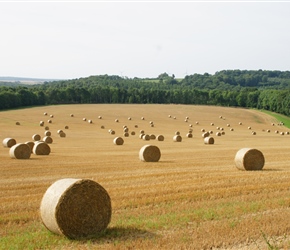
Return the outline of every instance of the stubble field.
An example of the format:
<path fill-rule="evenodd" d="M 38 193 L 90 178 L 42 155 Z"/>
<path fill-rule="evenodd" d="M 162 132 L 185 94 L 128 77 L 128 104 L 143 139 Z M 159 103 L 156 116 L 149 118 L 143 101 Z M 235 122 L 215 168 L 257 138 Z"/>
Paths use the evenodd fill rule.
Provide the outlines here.
<path fill-rule="evenodd" d="M 11 137 L 18 142 L 32 141 L 32 134 L 44 135 L 45 129 L 38 124 L 42 120 L 52 133 L 51 153 L 47 156 L 32 155 L 28 160 L 10 159 L 8 148 L 0 147 L 1 170 L 0 189 L 0 249 L 276 249 L 290 249 L 290 135 L 280 135 L 273 131 L 285 132 L 290 131 L 271 116 L 258 111 L 244 109 L 209 106 L 169 105 L 126 105 L 100 104 L 98 105 L 67 105 L 38 107 L 0 112 L 0 140 Z M 80 178 L 94 180 L 103 186 L 109 194 L 112 202 L 112 216 L 111 221 L 105 233 L 91 240 L 73 241 L 51 233 L 42 224 L 39 214 L 40 203 L 43 195 L 51 184 L 62 178 Z M 265 165 L 262 171 L 242 171 L 235 168 L 234 157 L 238 150 L 245 147 L 259 149 L 265 156 Z M 160 162 L 142 162 L 139 158 L 139 150 L 146 144 L 157 145 L 161 152 Z M 146 142 L 138 137 L 141 129 L 147 134 L 164 135 L 165 141 L 151 140 Z M 201 129 L 212 130 L 215 141 L 214 145 L 204 145 Z M 124 125 L 137 134 L 127 137 L 123 136 Z M 114 145 L 113 140 L 116 136 L 122 136 L 124 141 L 124 145 Z M 174 142 L 173 137 L 178 130 L 182 137 L 182 142 Z M 217 127 L 224 129 L 225 134 L 216 137 Z M 57 132 L 61 128 L 66 134 L 65 138 L 58 137 Z M 193 138 L 185 137 L 191 127 Z M 109 129 L 115 130 L 115 135 L 110 135 Z M 92 120 L 91 124 L 82 119 Z M 53 123 L 46 123 L 49 118 Z M 150 120 L 155 125 L 150 127 Z"/>

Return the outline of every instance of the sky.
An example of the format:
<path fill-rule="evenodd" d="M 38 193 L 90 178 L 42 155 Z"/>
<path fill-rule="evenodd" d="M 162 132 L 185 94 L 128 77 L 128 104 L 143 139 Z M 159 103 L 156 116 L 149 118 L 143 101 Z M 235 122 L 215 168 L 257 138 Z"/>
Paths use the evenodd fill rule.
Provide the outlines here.
<path fill-rule="evenodd" d="M 8 76 L 53 79 L 72 79 L 97 75 L 117 75 L 130 78 L 136 77 L 145 78 L 153 78 L 165 72 L 178 78 L 197 73 L 202 74 L 206 73 L 213 74 L 218 71 L 235 69 L 246 70 L 290 70 L 290 1 L 163 1 L 40 1 L 0 1 L 0 76 Z"/>

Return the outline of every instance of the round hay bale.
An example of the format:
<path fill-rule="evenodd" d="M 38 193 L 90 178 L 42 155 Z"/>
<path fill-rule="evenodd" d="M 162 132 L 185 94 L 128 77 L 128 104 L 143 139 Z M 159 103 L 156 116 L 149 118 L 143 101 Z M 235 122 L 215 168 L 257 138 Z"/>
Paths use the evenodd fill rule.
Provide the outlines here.
<path fill-rule="evenodd" d="M 143 117 L 141 117 L 141 120 L 145 120 L 145 118 Z"/>
<path fill-rule="evenodd" d="M 16 144 L 16 140 L 12 138 L 5 138 L 2 142 L 3 146 L 6 148 L 10 148 Z"/>
<path fill-rule="evenodd" d="M 65 126 L 65 129 L 69 129 L 69 126 Z"/>
<path fill-rule="evenodd" d="M 93 123 L 92 120 L 88 120 L 88 123 L 92 124 Z"/>
<path fill-rule="evenodd" d="M 34 144 L 33 151 L 32 149 L 33 154 L 38 155 L 49 155 L 51 151 L 51 150 L 48 144 L 44 142 L 38 142 Z"/>
<path fill-rule="evenodd" d="M 221 136 L 222 135 L 221 132 L 216 132 L 216 136 Z"/>
<path fill-rule="evenodd" d="M 180 135 L 180 131 L 176 131 L 175 134 L 176 135 Z"/>
<path fill-rule="evenodd" d="M 213 134 L 213 131 L 211 130 L 207 132 L 209 132 L 209 134 Z"/>
<path fill-rule="evenodd" d="M 44 112 L 44 115 L 47 116 L 47 112 Z"/>
<path fill-rule="evenodd" d="M 20 122 L 16 122 L 16 125 L 20 125 Z"/>
<path fill-rule="evenodd" d="M 205 129 L 201 129 L 201 132 L 205 132 Z"/>
<path fill-rule="evenodd" d="M 28 144 L 23 143 L 19 143 L 17 144 L 16 144 L 10 148 L 9 153 L 10 157 L 16 159 L 29 159 L 31 155 L 31 149 Z"/>
<path fill-rule="evenodd" d="M 63 235 L 71 239 L 82 239 L 93 238 L 105 230 L 110 222 L 112 213 L 111 200 L 109 195 L 105 189 L 99 184 L 91 180 L 85 179 L 78 179 L 69 178 L 65 179 L 61 179 L 53 183 L 46 191 L 41 201 L 40 208 L 40 215 L 43 223 L 47 229 L 56 234 Z"/>
<path fill-rule="evenodd" d="M 150 140 L 155 140 L 156 138 L 157 137 L 153 134 L 150 134 Z"/>
<path fill-rule="evenodd" d="M 115 137 L 113 141 L 115 145 L 123 145 L 124 143 L 124 141 L 122 137 L 116 137 L 116 139 Z"/>
<path fill-rule="evenodd" d="M 51 123 L 52 123 L 52 120 L 49 120 L 46 122 Z"/>
<path fill-rule="evenodd" d="M 148 141 L 150 140 L 150 136 L 148 134 L 144 134 L 142 137 L 143 140 Z"/>
<path fill-rule="evenodd" d="M 35 144 L 33 141 L 29 141 L 24 143 L 26 144 L 30 147 L 31 153 L 33 152 L 33 148 Z"/>
<path fill-rule="evenodd" d="M 129 131 L 129 129 L 130 128 L 126 127 L 123 129 L 123 133 L 124 131 L 125 133 Z"/>
<path fill-rule="evenodd" d="M 227 124 L 227 127 L 230 127 L 230 124 Z"/>
<path fill-rule="evenodd" d="M 230 131 L 234 131 L 234 129 L 232 128 L 230 128 Z"/>
<path fill-rule="evenodd" d="M 112 129 L 110 132 L 111 135 L 114 135 L 115 133 L 114 129 L 113 131 Z"/>
<path fill-rule="evenodd" d="M 196 125 L 200 124 L 198 123 L 200 122 L 196 121 Z"/>
<path fill-rule="evenodd" d="M 44 142 L 48 144 L 52 144 L 53 143 L 53 139 L 49 136 L 45 136 L 43 139 Z"/>
<path fill-rule="evenodd" d="M 168 118 L 171 118 L 171 115 L 168 115 Z"/>
<path fill-rule="evenodd" d="M 225 135 L 225 131 L 222 131 L 221 134 L 224 135 Z"/>
<path fill-rule="evenodd" d="M 105 126 L 103 125 L 101 125 L 101 129 L 105 129 Z"/>
<path fill-rule="evenodd" d="M 271 130 L 267 129 L 267 132 L 270 133 L 270 131 Z"/>
<path fill-rule="evenodd" d="M 44 121 L 40 121 L 39 125 L 42 126 L 44 126 Z"/>
<path fill-rule="evenodd" d="M 98 116 L 98 119 L 102 119 L 102 116 Z"/>
<path fill-rule="evenodd" d="M 50 115 L 50 118 L 53 118 L 54 116 L 55 115 Z"/>
<path fill-rule="evenodd" d="M 59 134 L 63 132 L 64 131 L 60 129 L 56 131 L 58 132 L 57 133 Z"/>
<path fill-rule="evenodd" d="M 140 130 L 140 134 L 144 134 L 146 132 L 144 130 Z"/>
<path fill-rule="evenodd" d="M 142 147 L 139 152 L 139 158 L 141 161 L 148 162 L 158 162 L 161 156 L 161 154 L 160 150 L 157 146 L 151 145 L 146 145 Z"/>
<path fill-rule="evenodd" d="M 191 138 L 193 137 L 192 133 L 188 133 L 187 132 L 186 137 Z"/>
<path fill-rule="evenodd" d="M 212 126 L 214 126 L 214 123 L 209 124 Z"/>
<path fill-rule="evenodd" d="M 49 127 L 47 126 L 45 126 L 45 130 L 49 130 Z"/>
<path fill-rule="evenodd" d="M 176 119 L 175 115 L 173 118 L 174 119 Z"/>
<path fill-rule="evenodd" d="M 242 125 L 242 122 L 239 122 L 239 125 Z"/>
<path fill-rule="evenodd" d="M 115 122 L 118 123 L 120 121 L 117 119 L 115 119 Z"/>
<path fill-rule="evenodd" d="M 51 132 L 49 131 L 45 131 L 44 134 L 46 136 L 51 136 Z"/>
<path fill-rule="evenodd" d="M 164 141 L 164 136 L 162 135 L 157 135 L 156 139 L 159 141 Z"/>
<path fill-rule="evenodd" d="M 142 137 L 146 134 L 142 133 L 140 135 L 139 133 L 139 138 L 142 139 Z"/>
<path fill-rule="evenodd" d="M 248 126 L 248 129 L 251 130 L 251 126 Z"/>
<path fill-rule="evenodd" d="M 280 135 L 284 135 L 284 132 L 280 132 Z"/>
<path fill-rule="evenodd" d="M 138 125 L 134 125 L 135 128 L 138 128 Z"/>
<path fill-rule="evenodd" d="M 189 127 L 192 127 L 192 124 L 189 124 Z"/>
<path fill-rule="evenodd" d="M 84 118 L 83 117 L 83 121 L 86 121 L 88 119 Z"/>
<path fill-rule="evenodd" d="M 234 161 L 237 168 L 241 170 L 262 170 L 262 167 L 263 169 L 265 163 L 265 159 L 263 153 L 260 151 L 256 149 L 250 148 L 242 148 L 236 153 Z"/>
<path fill-rule="evenodd" d="M 70 114 L 70 117 L 74 117 L 74 115 L 72 114 Z"/>
<path fill-rule="evenodd" d="M 128 120 L 132 120 L 131 117 L 128 117 Z"/>
<path fill-rule="evenodd" d="M 127 132 L 126 131 L 123 135 L 125 136 L 123 137 L 129 137 L 129 133 Z"/>
<path fill-rule="evenodd" d="M 36 141 L 40 141 L 41 140 L 41 136 L 38 134 L 34 134 L 32 137 L 33 140 Z"/>
<path fill-rule="evenodd" d="M 133 131 L 132 130 L 131 135 L 135 135 L 135 131 Z"/>
<path fill-rule="evenodd" d="M 62 138 L 66 137 L 66 133 L 62 131 L 62 132 L 59 133 L 59 136 Z"/>
<path fill-rule="evenodd" d="M 202 134 L 202 137 L 205 138 L 211 135 L 210 134 L 209 132 L 206 132 Z"/>
<path fill-rule="evenodd" d="M 256 135 L 256 132 L 254 131 L 252 131 L 252 135 Z"/>
<path fill-rule="evenodd" d="M 289 135 L 290 133 L 288 131 L 284 133 L 287 135 Z"/>
<path fill-rule="evenodd" d="M 182 142 L 182 137 L 180 135 L 176 135 L 173 137 L 173 141 L 176 142 Z"/>
<path fill-rule="evenodd" d="M 207 144 L 214 144 L 214 138 L 212 137 L 205 137 L 204 139 L 204 143 Z"/>

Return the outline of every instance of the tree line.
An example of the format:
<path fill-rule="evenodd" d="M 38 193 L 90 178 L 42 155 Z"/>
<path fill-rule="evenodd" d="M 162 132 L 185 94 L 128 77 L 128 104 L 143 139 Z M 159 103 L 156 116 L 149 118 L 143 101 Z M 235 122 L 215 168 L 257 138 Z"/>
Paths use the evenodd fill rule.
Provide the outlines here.
<path fill-rule="evenodd" d="M 105 103 L 138 103 L 143 104 L 147 103 L 207 105 L 213 105 L 252 108 L 263 109 L 290 116 L 290 72 L 274 71 L 254 71 L 228 70 L 218 72 L 213 75 L 207 74 L 196 74 L 187 76 L 183 79 L 176 79 L 174 75 L 170 75 L 163 73 L 155 78 L 130 78 L 113 75 L 106 75 L 92 76 L 84 78 L 57 81 L 34 85 L 0 86 L 0 110 L 29 106 L 60 104 Z"/>

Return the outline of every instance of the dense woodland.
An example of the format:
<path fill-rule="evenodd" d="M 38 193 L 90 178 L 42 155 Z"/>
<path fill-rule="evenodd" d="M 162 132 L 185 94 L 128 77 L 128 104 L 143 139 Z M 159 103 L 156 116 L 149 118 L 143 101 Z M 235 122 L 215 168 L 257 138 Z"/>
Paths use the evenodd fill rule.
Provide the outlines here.
<path fill-rule="evenodd" d="M 46 82 L 42 84 L 30 85 L 13 84 L 2 82 L 0 89 L 0 110 L 39 105 L 64 104 L 99 103 L 158 103 L 167 104 L 172 103 L 176 104 L 213 105 L 237 107 L 243 107 L 263 109 L 290 116 L 290 71 L 246 70 L 223 70 L 212 75 L 207 73 L 188 75 L 183 79 L 176 79 L 174 75 L 170 75 L 163 73 L 155 78 L 132 78 L 122 77 L 115 75 L 101 75 L 84 78 Z"/>

